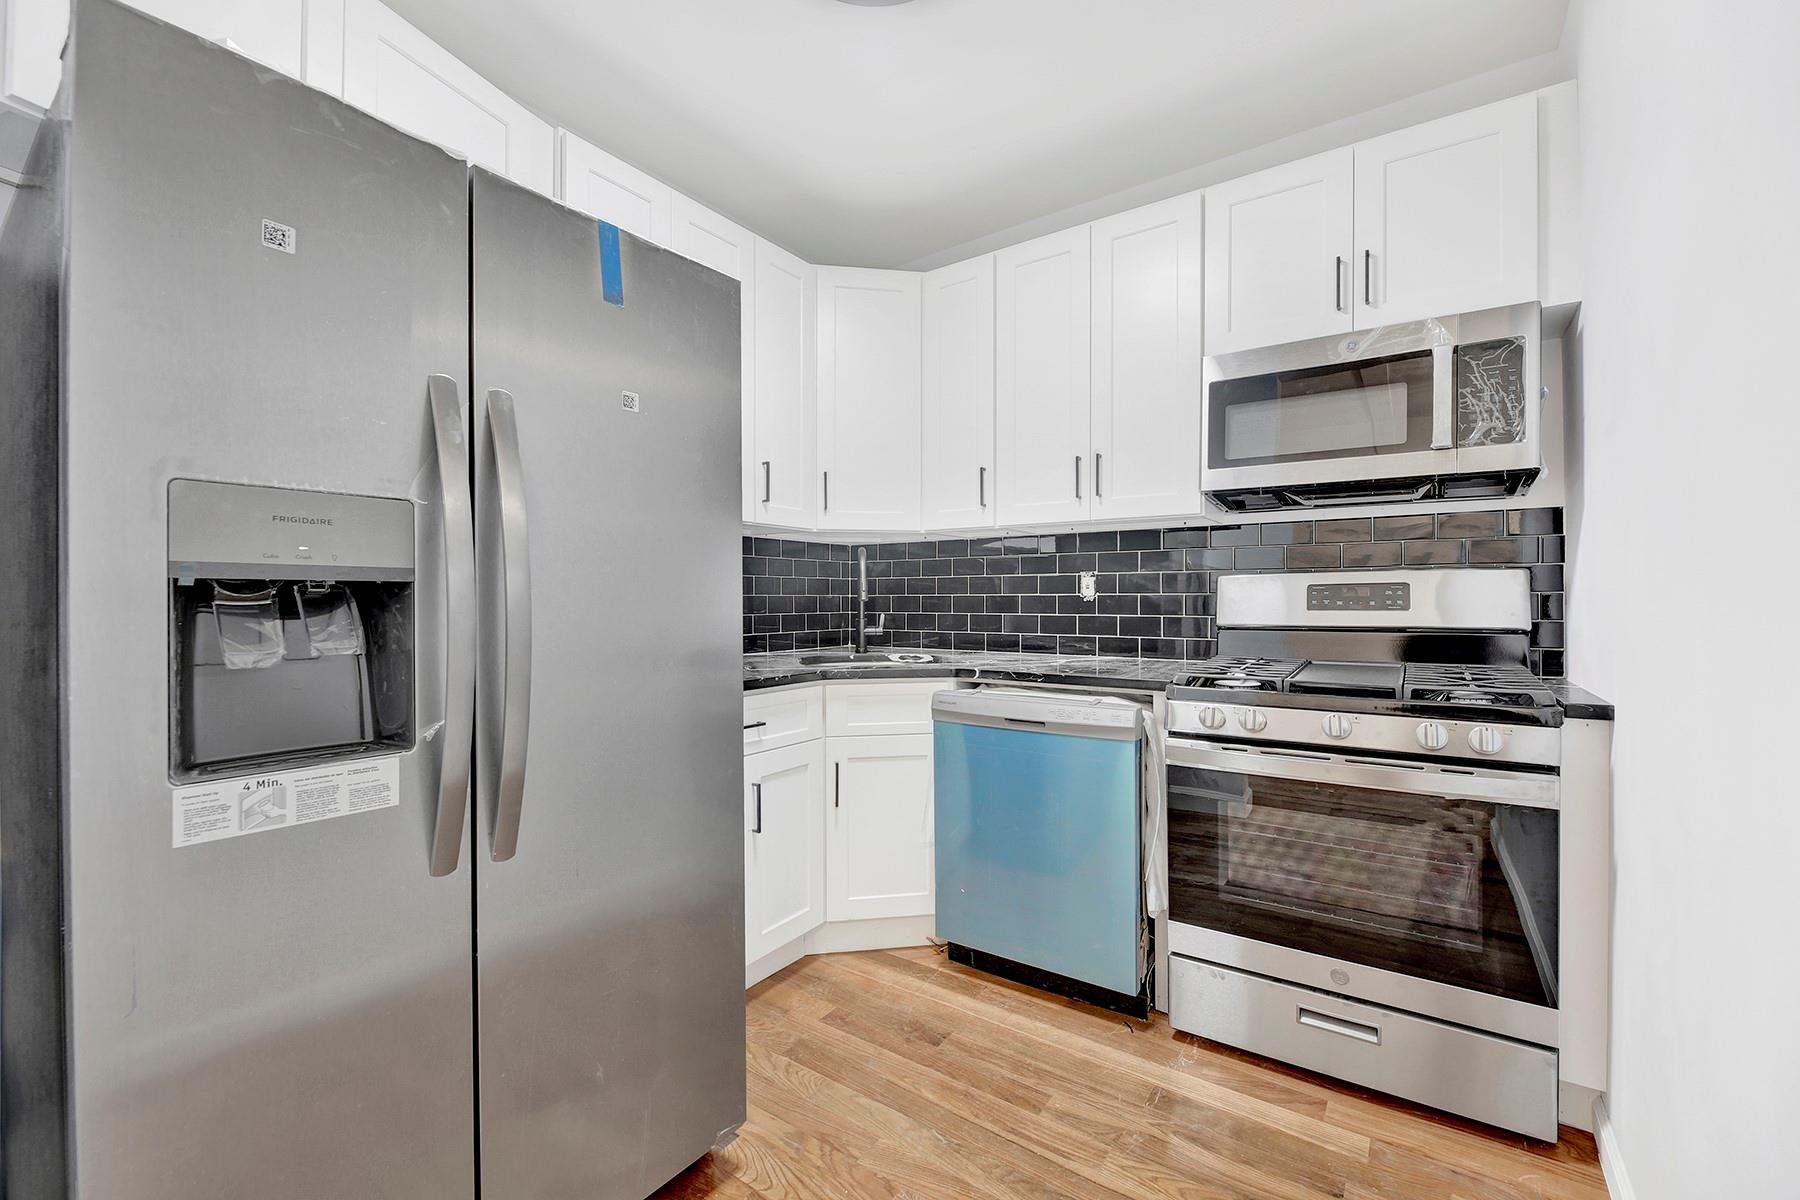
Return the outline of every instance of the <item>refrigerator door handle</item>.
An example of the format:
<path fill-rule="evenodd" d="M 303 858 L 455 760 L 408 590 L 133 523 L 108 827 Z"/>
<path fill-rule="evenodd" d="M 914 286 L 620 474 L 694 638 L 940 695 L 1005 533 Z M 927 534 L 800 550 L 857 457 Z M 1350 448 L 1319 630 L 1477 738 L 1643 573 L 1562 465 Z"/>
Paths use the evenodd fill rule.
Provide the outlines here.
<path fill-rule="evenodd" d="M 446 593 L 446 621 L 444 712 L 437 734 L 440 758 L 439 793 L 428 869 L 433 877 L 450 875 L 458 868 L 469 792 L 474 706 L 474 658 L 476 646 L 473 518 L 463 414 L 456 381 L 448 375 L 434 374 L 427 377 L 440 491 L 440 520 L 443 534 Z"/>
<path fill-rule="evenodd" d="M 491 853 L 493 862 L 507 861 L 516 853 L 527 759 L 532 651 L 532 623 L 529 552 L 522 457 L 518 437 L 513 395 L 503 389 L 490 389 L 486 394 L 489 435 L 492 441 L 499 519 L 502 590 L 504 609 L 503 672 L 500 712 L 488 715 L 500 721 L 499 735 L 491 744 L 499 746 L 498 789 Z"/>

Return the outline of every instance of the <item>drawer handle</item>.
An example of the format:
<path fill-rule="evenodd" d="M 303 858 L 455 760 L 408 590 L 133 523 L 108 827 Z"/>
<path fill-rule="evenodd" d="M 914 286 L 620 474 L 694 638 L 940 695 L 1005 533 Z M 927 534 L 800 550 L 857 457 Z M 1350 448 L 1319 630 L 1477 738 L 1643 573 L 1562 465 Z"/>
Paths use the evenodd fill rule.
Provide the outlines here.
<path fill-rule="evenodd" d="M 757 722 L 747 723 L 742 728 L 747 731 L 754 729 L 766 727 L 768 723 L 765 721 L 755 721 Z"/>
<path fill-rule="evenodd" d="M 1336 1017 L 1300 1006 L 1297 1009 L 1297 1021 L 1301 1025 L 1376 1045 L 1381 1045 L 1381 1030 L 1379 1026 L 1365 1024 Z"/>

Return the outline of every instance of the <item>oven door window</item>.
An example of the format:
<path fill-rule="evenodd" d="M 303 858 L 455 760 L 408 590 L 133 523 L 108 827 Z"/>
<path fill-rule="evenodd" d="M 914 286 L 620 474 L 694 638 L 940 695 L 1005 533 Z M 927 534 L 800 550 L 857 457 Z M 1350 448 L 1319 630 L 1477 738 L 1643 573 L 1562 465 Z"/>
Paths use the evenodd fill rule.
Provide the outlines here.
<path fill-rule="evenodd" d="M 1433 431 L 1433 358 L 1430 350 L 1347 364 L 1215 381 L 1209 389 L 1209 467 L 1217 469 L 1430 451 Z"/>
<path fill-rule="evenodd" d="M 1558 815 L 1552 810 L 1173 765 L 1169 767 L 1170 914 L 1176 922 L 1547 1007 L 1556 1004 Z"/>

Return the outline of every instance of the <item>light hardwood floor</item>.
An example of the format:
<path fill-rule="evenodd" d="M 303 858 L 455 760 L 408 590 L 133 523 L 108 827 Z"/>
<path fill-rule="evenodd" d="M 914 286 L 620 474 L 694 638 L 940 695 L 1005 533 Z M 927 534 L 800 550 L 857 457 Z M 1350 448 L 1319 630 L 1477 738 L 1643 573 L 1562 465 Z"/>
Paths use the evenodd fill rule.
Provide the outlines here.
<path fill-rule="evenodd" d="M 1606 1200 L 1592 1138 L 1565 1128 L 1563 1142 L 1551 1148 L 1273 1065 L 1172 1030 L 1165 1019 L 1131 1021 L 950 964 L 930 948 L 807 957 L 751 990 L 748 1005 L 749 1116 L 738 1138 L 663 1188 L 660 1198 L 1145 1197 L 1382 1200 Z"/>

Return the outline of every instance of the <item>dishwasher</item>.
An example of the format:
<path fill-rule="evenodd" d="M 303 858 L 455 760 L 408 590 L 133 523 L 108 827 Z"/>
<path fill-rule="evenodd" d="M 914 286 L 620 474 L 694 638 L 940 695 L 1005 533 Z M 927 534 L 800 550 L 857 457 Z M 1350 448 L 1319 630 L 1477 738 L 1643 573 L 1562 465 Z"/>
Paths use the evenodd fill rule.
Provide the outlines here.
<path fill-rule="evenodd" d="M 937 932 L 953 961 L 1120 1012 L 1144 1017 L 1149 1009 L 1149 933 L 1144 914 L 1143 753 L 1151 718 L 1146 704 L 1111 696 L 994 687 L 940 692 L 933 698 Z"/>

